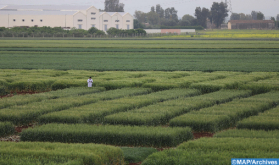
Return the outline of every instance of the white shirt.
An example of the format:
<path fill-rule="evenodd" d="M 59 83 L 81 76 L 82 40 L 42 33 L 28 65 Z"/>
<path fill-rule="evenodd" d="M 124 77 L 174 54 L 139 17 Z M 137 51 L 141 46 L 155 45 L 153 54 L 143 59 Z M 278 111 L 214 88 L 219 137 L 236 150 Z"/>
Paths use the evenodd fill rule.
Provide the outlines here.
<path fill-rule="evenodd" d="M 88 87 L 92 87 L 93 81 L 93 79 L 89 79 L 87 80 L 88 86 Z"/>

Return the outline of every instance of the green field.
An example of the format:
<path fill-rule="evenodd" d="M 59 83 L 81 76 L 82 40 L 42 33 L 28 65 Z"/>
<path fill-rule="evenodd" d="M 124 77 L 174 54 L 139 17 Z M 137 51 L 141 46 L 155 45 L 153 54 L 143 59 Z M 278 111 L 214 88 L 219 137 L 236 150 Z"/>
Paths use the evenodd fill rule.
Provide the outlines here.
<path fill-rule="evenodd" d="M 278 31 L 270 31 L 267 37 L 263 37 L 268 31 L 262 31 L 258 33 L 256 39 L 240 39 L 239 35 L 254 37 L 256 32 L 239 31 L 239 33 L 232 31 L 208 31 L 198 35 L 203 37 L 216 36 L 224 39 L 183 40 L 107 40 L 0 40 L 0 96 L 14 96 L 0 98 L 0 138 L 16 135 L 20 136 L 21 143 L 0 142 L 0 164 L 15 164 L 26 165 L 44 164 L 83 165 L 92 164 L 123 165 L 141 162 L 145 165 L 177 165 L 181 164 L 202 165 L 220 165 L 229 164 L 232 158 L 278 158 L 279 134 L 278 110 L 279 98 L 279 44 L 277 40 Z M 215 133 L 214 137 L 208 138 L 194 139 L 196 133 Z M 29 128 L 20 133 L 15 133 L 15 126 L 30 125 L 34 128 Z M 91 76 L 94 81 L 92 88 L 88 88 L 86 80 Z M 21 95 L 21 92 L 37 93 Z M 275 40 L 264 39 L 273 36 Z M 228 39 L 231 34 L 234 39 Z"/>
<path fill-rule="evenodd" d="M 234 71 L 251 72 L 255 71 L 260 72 L 278 72 L 279 53 L 279 41 L 259 40 L 244 41 L 240 40 L 226 40 L 222 41 L 218 40 L 124 40 L 28 40 L 0 40 L 0 64 L 2 69 L 33 69 L 82 70 L 109 71 L 202 71 Z"/>

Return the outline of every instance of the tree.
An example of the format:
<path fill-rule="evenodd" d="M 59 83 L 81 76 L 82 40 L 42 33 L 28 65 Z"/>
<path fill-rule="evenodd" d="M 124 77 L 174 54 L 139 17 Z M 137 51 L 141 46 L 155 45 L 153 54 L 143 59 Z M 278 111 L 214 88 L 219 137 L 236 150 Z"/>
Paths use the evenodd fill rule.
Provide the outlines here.
<path fill-rule="evenodd" d="M 232 13 L 231 17 L 230 15 L 230 20 L 240 20 L 241 15 L 236 13 Z"/>
<path fill-rule="evenodd" d="M 134 16 L 139 22 L 140 23 L 146 23 L 147 21 L 147 17 L 146 19 L 147 14 L 141 11 L 137 11 L 136 9 Z"/>
<path fill-rule="evenodd" d="M 259 12 L 253 11 L 251 12 L 252 20 L 257 20 L 257 13 Z"/>
<path fill-rule="evenodd" d="M 252 16 L 250 14 L 246 14 L 246 15 L 243 13 L 238 14 L 240 15 L 240 20 L 252 20 Z"/>
<path fill-rule="evenodd" d="M 194 19 L 196 19 L 191 15 L 187 14 L 183 16 L 182 19 L 184 21 L 189 21 L 190 22 Z"/>
<path fill-rule="evenodd" d="M 257 15 L 257 20 L 264 20 L 265 18 L 264 14 L 260 12 L 258 12 Z"/>
<path fill-rule="evenodd" d="M 279 21 L 279 14 L 277 14 L 276 20 Z"/>
<path fill-rule="evenodd" d="M 158 25 L 160 22 L 160 18 L 158 14 L 154 12 L 150 12 L 146 14 L 146 16 L 147 20 L 150 25 Z"/>
<path fill-rule="evenodd" d="M 201 9 L 200 7 L 197 7 L 195 11 L 195 15 L 197 19 L 197 24 L 204 27 L 204 28 L 208 27 L 206 25 L 207 18 L 209 17 L 209 13 L 210 13 L 208 9 L 204 8 Z"/>
<path fill-rule="evenodd" d="M 136 19 L 134 19 L 134 29 L 143 28 L 144 28 L 144 25 L 141 23 Z"/>
<path fill-rule="evenodd" d="M 228 15 L 229 10 L 227 8 L 227 4 L 226 4 L 222 2 L 220 3 L 214 2 L 211 8 L 211 12 L 213 21 L 215 25 L 219 28 L 224 21 L 225 19 Z"/>
<path fill-rule="evenodd" d="M 153 5 L 151 8 L 151 12 L 155 12 L 155 7 Z"/>
<path fill-rule="evenodd" d="M 105 11 L 108 12 L 124 12 L 124 5 L 123 3 L 119 3 L 119 0 L 105 0 Z"/>
<path fill-rule="evenodd" d="M 159 5 L 161 4 L 157 4 L 156 7 L 156 12 L 159 16 L 160 18 L 164 18 L 164 9 Z"/>

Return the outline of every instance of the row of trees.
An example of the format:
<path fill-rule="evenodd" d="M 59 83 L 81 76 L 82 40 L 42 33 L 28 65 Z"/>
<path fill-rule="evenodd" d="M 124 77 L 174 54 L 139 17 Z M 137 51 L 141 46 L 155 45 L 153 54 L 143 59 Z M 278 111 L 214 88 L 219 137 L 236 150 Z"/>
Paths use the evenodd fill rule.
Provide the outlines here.
<path fill-rule="evenodd" d="M 212 24 L 213 23 L 219 27 L 224 20 L 228 15 L 228 11 L 227 6 L 226 4 L 222 2 L 220 3 L 214 2 L 210 10 L 206 8 L 202 8 L 198 7 L 196 8 L 195 13 L 196 18 L 188 14 L 183 16 L 181 20 L 178 19 L 178 14 L 177 16 L 178 11 L 173 7 L 165 9 L 162 8 L 159 4 L 155 7 L 153 6 L 151 7 L 151 11 L 147 13 L 145 13 L 141 11 L 135 11 L 134 17 L 137 19 L 136 25 L 134 26 L 138 26 L 143 27 L 147 25 L 155 28 L 163 25 L 166 26 L 201 26 L 205 28 L 207 27 L 207 20 L 210 20 Z"/>
<path fill-rule="evenodd" d="M 265 18 L 264 14 L 262 12 L 252 11 L 251 14 L 237 13 L 232 13 L 231 17 L 230 15 L 230 20 L 264 20 Z"/>

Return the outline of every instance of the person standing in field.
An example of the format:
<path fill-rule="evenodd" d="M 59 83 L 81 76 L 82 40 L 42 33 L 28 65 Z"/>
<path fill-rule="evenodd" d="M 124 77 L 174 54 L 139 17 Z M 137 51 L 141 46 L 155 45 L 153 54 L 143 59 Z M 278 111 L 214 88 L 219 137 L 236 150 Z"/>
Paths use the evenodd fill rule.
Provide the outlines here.
<path fill-rule="evenodd" d="M 93 82 L 93 78 L 92 80 L 90 76 L 88 80 L 87 79 L 88 87 L 92 87 Z"/>

